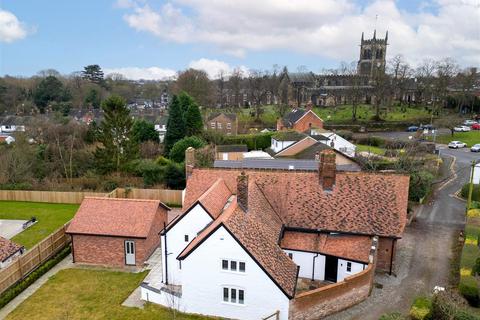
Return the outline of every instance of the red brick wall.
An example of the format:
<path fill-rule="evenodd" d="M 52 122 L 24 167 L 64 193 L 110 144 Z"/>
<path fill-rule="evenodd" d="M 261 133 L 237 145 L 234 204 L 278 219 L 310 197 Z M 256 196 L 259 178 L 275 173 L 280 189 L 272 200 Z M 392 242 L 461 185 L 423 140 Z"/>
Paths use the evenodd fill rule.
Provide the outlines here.
<path fill-rule="evenodd" d="M 293 129 L 296 131 L 300 132 L 304 132 L 311 128 L 323 128 L 323 121 L 321 121 L 312 111 L 310 112 L 309 112 L 305 115 L 297 122 L 294 124 Z"/>
<path fill-rule="evenodd" d="M 336 283 L 314 290 L 298 294 L 290 303 L 289 319 L 300 320 L 319 319 L 336 312 L 343 310 L 356 304 L 362 301 L 368 297 L 371 291 L 373 281 L 375 266 L 371 263 L 366 270 L 347 278 L 343 282 Z"/>
<path fill-rule="evenodd" d="M 379 242 L 377 254 L 377 270 L 381 271 L 390 272 L 390 262 L 393 261 L 392 272 L 394 271 L 395 262 L 394 259 L 392 261 L 392 253 L 395 258 L 396 245 L 396 241 L 395 239 L 379 237 Z M 392 249 L 392 243 L 393 245 L 393 252 Z"/>
<path fill-rule="evenodd" d="M 158 246 L 160 242 L 160 238 L 158 234 L 163 228 L 163 224 L 166 220 L 167 210 L 160 206 L 155 218 L 148 236 L 146 239 L 134 239 L 122 237 L 99 236 L 91 235 L 72 235 L 74 259 L 75 263 L 80 263 L 91 264 L 115 267 L 125 267 L 125 257 L 124 240 L 132 240 L 135 242 L 136 256 L 136 266 L 142 266 L 144 262 Z"/>

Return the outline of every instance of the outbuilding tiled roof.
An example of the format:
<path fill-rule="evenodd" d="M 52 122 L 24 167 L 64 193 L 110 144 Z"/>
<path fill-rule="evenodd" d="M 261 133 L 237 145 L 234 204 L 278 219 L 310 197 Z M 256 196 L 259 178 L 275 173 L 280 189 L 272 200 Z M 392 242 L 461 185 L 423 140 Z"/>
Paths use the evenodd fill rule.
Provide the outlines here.
<path fill-rule="evenodd" d="M 236 177 L 244 170 L 256 184 L 270 202 L 286 226 L 336 232 L 341 232 L 389 237 L 401 237 L 406 223 L 409 177 L 404 175 L 379 173 L 355 172 L 337 172 L 335 185 L 333 190 L 326 192 L 320 184 L 317 171 L 307 172 L 303 171 L 226 169 L 194 169 L 192 176 L 188 179 L 185 199 L 185 203 L 188 207 L 220 177 L 224 179 L 231 192 L 236 194 Z"/>
<path fill-rule="evenodd" d="M 284 116 L 282 119 L 283 124 L 288 127 L 290 127 L 294 125 L 299 119 L 303 117 L 307 111 L 303 109 L 299 109 L 295 108 L 290 112 L 285 115 Z"/>
<path fill-rule="evenodd" d="M 21 250 L 22 250 L 23 246 L 17 244 L 10 240 L 0 236 L 0 262 L 3 262 L 16 253 Z"/>
<path fill-rule="evenodd" d="M 106 235 L 111 236 L 128 237 L 147 238 L 159 206 L 163 206 L 168 210 L 170 209 L 158 200 L 119 199 L 115 198 L 85 197 L 80 206 L 72 221 L 68 227 L 66 232 L 72 234 Z"/>
<path fill-rule="evenodd" d="M 310 233 L 286 230 L 283 234 L 280 245 L 283 249 L 287 249 L 312 252 L 320 253 L 365 263 L 369 263 L 369 256 L 372 243 L 372 237 L 368 236 L 341 234 L 315 233 Z"/>
<path fill-rule="evenodd" d="M 219 152 L 248 152 L 248 149 L 246 145 L 217 145 L 216 147 L 216 151 Z"/>

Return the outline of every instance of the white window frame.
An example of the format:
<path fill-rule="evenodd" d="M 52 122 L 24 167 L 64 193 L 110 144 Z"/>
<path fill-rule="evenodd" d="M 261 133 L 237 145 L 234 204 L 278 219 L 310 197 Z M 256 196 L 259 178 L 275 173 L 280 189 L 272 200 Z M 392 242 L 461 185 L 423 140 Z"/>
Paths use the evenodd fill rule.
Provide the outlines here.
<path fill-rule="evenodd" d="M 346 272 L 351 273 L 352 271 L 352 262 L 348 261 L 347 260 L 346 267 Z"/>
<path fill-rule="evenodd" d="M 231 129 L 231 124 L 232 123 L 228 122 L 226 127 L 227 129 Z"/>
<path fill-rule="evenodd" d="M 222 129 L 222 123 L 220 122 L 217 123 L 217 128 L 220 129 Z"/>
<path fill-rule="evenodd" d="M 215 129 L 216 126 L 215 122 L 211 122 L 211 128 L 214 129 Z"/>
<path fill-rule="evenodd" d="M 221 288 L 221 303 L 226 304 L 238 306 L 246 306 L 245 292 L 245 288 L 231 285 L 222 285 Z M 240 291 L 242 291 L 243 297 L 243 303 L 240 303 L 239 300 L 240 295 Z M 236 300 L 232 301 L 232 293 L 235 292 L 235 299 Z M 227 293 L 227 296 L 224 294 Z M 227 300 L 224 299 L 226 298 Z"/>
<path fill-rule="evenodd" d="M 237 260 L 233 259 L 222 258 L 221 260 L 220 258 L 220 267 L 222 272 L 226 272 L 231 273 L 243 275 L 247 273 L 246 268 L 246 261 L 241 260 Z M 244 266 L 244 271 L 240 271 L 240 264 L 243 264 Z M 227 269 L 225 269 L 223 263 L 225 261 L 227 261 Z M 235 269 L 234 271 L 232 268 L 232 263 L 234 263 L 236 268 Z"/>

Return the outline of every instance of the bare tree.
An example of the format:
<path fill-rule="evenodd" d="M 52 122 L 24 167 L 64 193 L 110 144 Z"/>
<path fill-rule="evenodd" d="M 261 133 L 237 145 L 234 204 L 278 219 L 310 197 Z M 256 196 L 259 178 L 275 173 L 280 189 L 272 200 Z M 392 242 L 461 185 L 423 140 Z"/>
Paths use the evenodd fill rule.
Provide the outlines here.
<path fill-rule="evenodd" d="M 254 112 L 256 121 L 259 121 L 261 113 L 263 112 L 262 101 L 265 96 L 267 92 L 267 87 L 266 82 L 267 84 L 268 75 L 256 70 L 251 70 L 247 79 L 248 81 L 248 90 Z"/>
<path fill-rule="evenodd" d="M 211 81 L 208 77 L 207 73 L 202 70 L 198 70 L 190 68 L 190 69 L 180 72 L 179 72 L 177 80 L 175 84 L 174 92 L 177 93 L 184 91 L 194 98 L 200 106 L 212 106 L 214 99 L 214 89 Z"/>
<path fill-rule="evenodd" d="M 232 73 L 230 77 L 229 76 L 228 86 L 232 93 L 233 93 L 234 97 L 232 104 L 235 108 L 240 108 L 242 99 L 240 97 L 241 93 L 241 89 L 243 77 L 244 76 L 242 70 L 239 68 L 235 68 Z"/>
<path fill-rule="evenodd" d="M 217 76 L 216 82 L 217 84 L 217 105 L 218 105 L 222 108 L 226 107 L 227 103 L 225 93 L 226 95 L 226 81 L 227 81 L 226 77 L 226 73 L 223 69 L 221 70 L 220 70 Z"/>
<path fill-rule="evenodd" d="M 430 59 L 424 59 L 421 63 L 417 68 L 415 72 L 417 88 L 417 96 L 421 99 L 416 99 L 416 101 L 420 100 L 424 103 L 428 103 L 432 100 L 433 90 L 433 82 L 435 74 L 436 64 L 434 60 Z"/>
<path fill-rule="evenodd" d="M 432 105 L 432 114 L 437 115 L 439 114 L 439 110 L 437 110 L 438 102 L 439 102 L 444 106 L 445 101 L 448 94 L 448 88 L 451 83 L 452 79 L 458 72 L 458 66 L 453 58 L 446 58 L 436 62 L 435 75 L 433 86 L 434 92 L 434 99 Z"/>
<path fill-rule="evenodd" d="M 392 91 L 394 97 L 396 97 L 400 104 L 401 109 L 404 113 L 406 111 L 403 102 L 403 98 L 408 82 L 411 78 L 413 71 L 409 64 L 407 63 L 402 55 L 396 55 L 393 59 L 389 61 L 389 68 L 390 74 L 392 78 Z"/>

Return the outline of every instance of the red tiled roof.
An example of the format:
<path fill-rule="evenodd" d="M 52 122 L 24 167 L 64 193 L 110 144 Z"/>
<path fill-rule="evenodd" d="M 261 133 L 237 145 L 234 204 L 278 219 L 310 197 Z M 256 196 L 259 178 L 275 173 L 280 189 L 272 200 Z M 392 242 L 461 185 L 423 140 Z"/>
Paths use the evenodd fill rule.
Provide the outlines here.
<path fill-rule="evenodd" d="M 409 177 L 404 175 L 360 172 L 336 172 L 336 183 L 332 191 L 324 191 L 318 180 L 318 172 L 271 170 L 250 170 L 243 169 L 249 176 L 250 181 L 254 181 L 286 226 L 310 229 L 391 237 L 401 237 L 406 223 Z M 236 193 L 236 178 L 242 170 L 216 169 L 194 169 L 192 175 L 188 178 L 185 199 L 186 206 L 192 203 L 220 177 L 224 180 L 231 191 Z"/>
<path fill-rule="evenodd" d="M 80 206 L 72 221 L 68 227 L 66 232 L 72 234 L 110 235 L 111 236 L 130 237 L 147 238 L 158 209 L 161 204 L 160 200 L 146 200 L 128 199 L 85 197 Z"/>
<path fill-rule="evenodd" d="M 232 194 L 231 190 L 227 186 L 224 180 L 220 178 L 201 196 L 197 199 L 213 217 L 214 220 L 219 216 L 223 209 L 227 201 Z"/>
<path fill-rule="evenodd" d="M 286 230 L 284 233 L 280 245 L 283 249 L 287 249 L 303 251 L 314 252 L 367 263 L 369 262 L 369 256 L 372 243 L 372 237 L 368 236 L 341 234 L 310 233 Z"/>
<path fill-rule="evenodd" d="M 3 262 L 20 250 L 24 247 L 20 245 L 15 243 L 10 240 L 0 236 L 0 262 Z"/>

